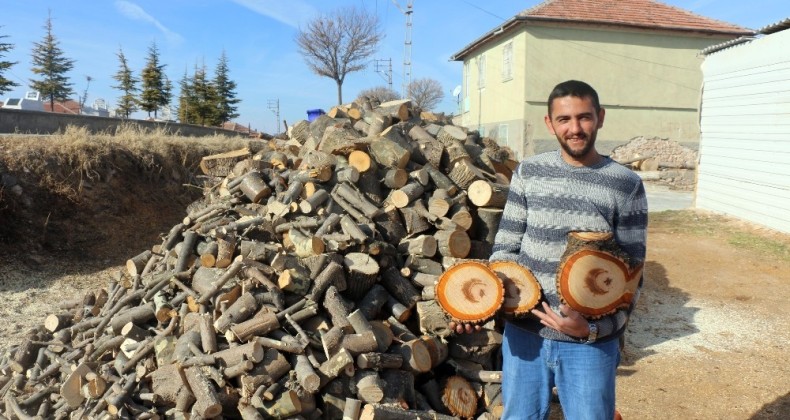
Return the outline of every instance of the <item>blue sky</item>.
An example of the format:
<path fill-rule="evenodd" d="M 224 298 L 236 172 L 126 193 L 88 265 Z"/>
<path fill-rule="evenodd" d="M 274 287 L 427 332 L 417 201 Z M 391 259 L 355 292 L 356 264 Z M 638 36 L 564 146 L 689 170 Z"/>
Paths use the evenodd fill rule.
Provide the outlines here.
<path fill-rule="evenodd" d="M 191 74 L 195 65 L 204 63 L 211 75 L 223 50 L 229 59 L 230 77 L 238 86 L 239 108 L 237 122 L 270 133 L 277 132 L 277 120 L 269 105 L 279 99 L 280 119 L 290 123 L 306 118 L 306 110 L 321 108 L 327 110 L 336 103 L 336 87 L 333 80 L 312 74 L 297 51 L 294 39 L 297 31 L 316 15 L 354 4 L 378 15 L 386 36 L 368 69 L 349 74 L 343 86 L 343 102 L 351 102 L 362 89 L 387 85 L 384 74 L 375 71 L 373 60 L 392 60 L 393 90 L 399 91 L 403 77 L 405 18 L 400 9 L 406 10 L 407 0 L 338 0 L 332 1 L 284 0 L 68 0 L 0 0 L 0 35 L 8 35 L 1 40 L 16 47 L 1 59 L 19 62 L 4 75 L 22 85 L 3 97 L 20 97 L 28 89 L 33 43 L 41 41 L 45 34 L 43 26 L 50 11 L 53 21 L 53 32 L 66 56 L 76 61 L 69 75 L 77 98 L 85 90 L 87 75 L 92 78 L 88 92 L 88 104 L 101 97 L 113 107 L 120 92 L 112 88 L 119 64 L 116 54 L 121 47 L 137 76 L 145 63 L 148 47 L 156 41 L 167 75 L 176 85 L 186 71 Z M 437 110 L 452 113 L 457 106 L 450 92 L 461 83 L 462 63 L 449 61 L 450 56 L 481 35 L 523 10 L 539 4 L 541 0 L 414 0 L 412 39 L 412 78 L 428 77 L 439 80 L 447 96 Z M 669 4 L 709 17 L 757 29 L 790 16 L 790 0 L 664 0 Z"/>

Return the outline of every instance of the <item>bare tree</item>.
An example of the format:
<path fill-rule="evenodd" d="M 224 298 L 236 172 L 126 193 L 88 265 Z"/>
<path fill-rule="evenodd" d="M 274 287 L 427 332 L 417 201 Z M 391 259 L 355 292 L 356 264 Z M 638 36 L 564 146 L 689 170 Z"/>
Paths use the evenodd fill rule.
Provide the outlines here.
<path fill-rule="evenodd" d="M 342 104 L 342 85 L 348 73 L 359 71 L 365 68 L 367 64 L 367 58 L 375 53 L 379 43 L 383 39 L 384 35 L 380 28 L 378 17 L 353 7 L 339 9 L 329 14 L 319 16 L 308 23 L 306 28 L 300 30 L 296 39 L 300 52 L 313 72 L 321 76 L 333 79 L 337 83 L 338 104 Z"/>
<path fill-rule="evenodd" d="M 366 89 L 362 91 L 358 94 L 358 98 L 366 97 L 372 101 L 376 101 L 380 103 L 400 99 L 400 95 L 395 91 L 384 86 L 377 86 L 372 88 Z"/>
<path fill-rule="evenodd" d="M 413 103 L 413 105 L 423 110 L 429 111 L 438 105 L 444 97 L 444 93 L 441 84 L 437 80 L 429 78 L 420 78 L 412 81 L 408 86 L 408 94 Z"/>

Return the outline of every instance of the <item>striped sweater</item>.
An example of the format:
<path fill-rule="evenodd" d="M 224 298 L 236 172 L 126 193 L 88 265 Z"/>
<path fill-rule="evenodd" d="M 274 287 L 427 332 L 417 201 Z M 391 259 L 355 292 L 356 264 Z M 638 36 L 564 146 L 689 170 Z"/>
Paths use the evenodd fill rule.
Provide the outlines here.
<path fill-rule="evenodd" d="M 542 287 L 545 298 L 556 312 L 560 303 L 556 285 L 556 278 L 560 260 L 567 243 L 567 234 L 571 231 L 613 232 L 616 240 L 624 250 L 637 261 L 644 261 L 646 252 L 647 202 L 644 187 L 641 180 L 635 173 L 606 157 L 593 167 L 575 167 L 565 162 L 557 150 L 530 157 L 521 162 L 512 176 L 508 198 L 495 240 L 490 261 L 513 260 L 530 269 Z M 629 310 L 620 310 L 597 321 L 599 329 L 599 340 L 613 339 L 622 334 L 633 304 Z M 578 342 L 579 338 L 569 336 L 543 325 L 532 316 L 509 321 L 549 339 Z"/>

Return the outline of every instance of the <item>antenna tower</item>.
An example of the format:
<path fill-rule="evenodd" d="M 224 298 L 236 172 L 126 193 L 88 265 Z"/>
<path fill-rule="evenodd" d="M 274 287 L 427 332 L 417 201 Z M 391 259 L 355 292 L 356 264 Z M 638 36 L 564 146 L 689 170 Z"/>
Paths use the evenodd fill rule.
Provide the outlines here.
<path fill-rule="evenodd" d="M 279 134 L 280 132 L 280 113 L 279 98 L 273 100 L 272 99 L 268 100 L 268 107 L 271 111 L 275 113 L 277 125 L 277 132 L 274 134 Z"/>
<path fill-rule="evenodd" d="M 406 99 L 408 92 L 408 86 L 411 81 L 411 68 L 412 26 L 413 0 L 408 0 L 405 12 L 395 0 L 391 0 L 406 17 L 406 26 L 404 48 L 403 75 L 402 90 L 402 97 Z"/>

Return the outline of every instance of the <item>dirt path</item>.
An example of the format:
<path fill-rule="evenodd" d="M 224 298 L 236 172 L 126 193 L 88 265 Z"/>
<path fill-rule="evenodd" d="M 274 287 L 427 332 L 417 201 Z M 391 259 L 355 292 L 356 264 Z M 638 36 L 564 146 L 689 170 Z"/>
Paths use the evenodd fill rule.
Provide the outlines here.
<path fill-rule="evenodd" d="M 660 213 L 651 217 L 648 248 L 647 281 L 635 315 L 629 327 L 625 352 L 618 379 L 618 407 L 625 419 L 790 419 L 790 369 L 785 365 L 790 344 L 790 315 L 786 300 L 790 293 L 790 236 L 774 234 L 720 218 L 685 211 Z M 0 260 L 0 308 L 0 348 L 19 342 L 27 329 L 41 324 L 46 315 L 55 311 L 59 302 L 106 285 L 110 276 L 133 252 L 117 251 L 117 257 L 109 256 L 91 266 L 80 262 L 33 257 Z"/>

